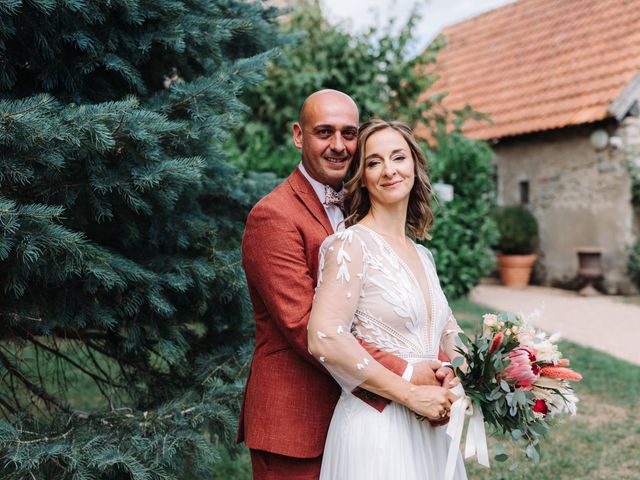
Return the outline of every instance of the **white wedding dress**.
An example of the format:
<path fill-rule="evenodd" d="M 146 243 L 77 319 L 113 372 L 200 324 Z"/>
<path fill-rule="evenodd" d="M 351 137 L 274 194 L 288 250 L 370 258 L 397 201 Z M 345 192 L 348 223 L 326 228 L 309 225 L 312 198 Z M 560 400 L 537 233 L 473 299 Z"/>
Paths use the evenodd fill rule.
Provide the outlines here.
<path fill-rule="evenodd" d="M 457 332 L 458 328 L 440 286 L 431 254 L 424 246 L 415 244 L 420 264 L 409 264 L 401 259 L 380 235 L 365 226 L 359 224 L 327 237 L 320 250 L 320 271 L 308 333 L 317 336 L 319 346 L 312 352 L 326 367 L 343 388 L 330 425 L 322 463 L 320 480 L 443 480 L 449 441 L 444 427 L 433 427 L 426 421 L 419 421 L 413 412 L 393 401 L 381 413 L 350 393 L 358 385 L 382 368 L 354 338 L 359 338 L 412 363 L 436 359 L 443 336 Z M 462 458 L 458 453 L 455 480 L 467 479 Z"/>

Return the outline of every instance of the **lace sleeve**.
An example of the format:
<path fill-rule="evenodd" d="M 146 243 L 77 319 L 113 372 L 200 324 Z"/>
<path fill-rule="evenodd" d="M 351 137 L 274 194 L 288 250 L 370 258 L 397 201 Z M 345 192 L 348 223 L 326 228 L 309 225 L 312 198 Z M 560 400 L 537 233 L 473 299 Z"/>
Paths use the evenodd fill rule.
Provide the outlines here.
<path fill-rule="evenodd" d="M 384 367 L 371 357 L 351 333 L 351 328 L 355 311 L 358 304 L 366 274 L 365 251 L 362 243 L 351 228 L 326 238 L 320 250 L 319 278 L 308 327 L 308 343 L 310 353 L 322 363 L 341 386 L 347 391 L 352 390 Z"/>

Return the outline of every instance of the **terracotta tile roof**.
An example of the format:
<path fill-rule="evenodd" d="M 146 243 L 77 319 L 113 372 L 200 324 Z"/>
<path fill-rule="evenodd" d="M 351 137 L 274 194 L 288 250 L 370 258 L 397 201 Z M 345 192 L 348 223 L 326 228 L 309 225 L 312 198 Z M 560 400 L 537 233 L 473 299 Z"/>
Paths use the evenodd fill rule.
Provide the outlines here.
<path fill-rule="evenodd" d="M 521 0 L 444 29 L 447 45 L 440 53 L 435 71 L 441 77 L 429 91 L 449 91 L 444 103 L 448 109 L 458 109 L 468 103 L 477 111 L 488 113 L 494 123 L 468 121 L 464 132 L 474 138 L 491 139 L 597 121 L 626 112 L 631 105 L 628 98 L 640 98 L 640 0 Z"/>

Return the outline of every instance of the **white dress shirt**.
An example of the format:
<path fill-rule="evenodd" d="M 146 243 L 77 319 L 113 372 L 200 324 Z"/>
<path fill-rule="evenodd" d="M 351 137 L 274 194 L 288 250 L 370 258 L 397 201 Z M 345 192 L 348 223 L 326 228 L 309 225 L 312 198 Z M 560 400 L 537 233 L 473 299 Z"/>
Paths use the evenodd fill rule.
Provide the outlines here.
<path fill-rule="evenodd" d="M 335 205 L 324 205 L 325 195 L 325 185 L 311 177 L 301 162 L 298 167 L 301 172 L 309 182 L 313 188 L 325 210 L 333 228 L 334 232 L 336 232 L 344 229 L 344 215 L 341 209 Z M 409 362 L 402 376 L 405 380 L 410 381 L 413 373 L 413 367 Z"/>
<path fill-rule="evenodd" d="M 325 195 L 325 185 L 311 177 L 301 162 L 298 167 L 301 172 L 310 183 L 318 197 L 326 212 L 335 233 L 336 232 L 344 229 L 344 215 L 340 208 L 336 205 L 324 205 Z"/>

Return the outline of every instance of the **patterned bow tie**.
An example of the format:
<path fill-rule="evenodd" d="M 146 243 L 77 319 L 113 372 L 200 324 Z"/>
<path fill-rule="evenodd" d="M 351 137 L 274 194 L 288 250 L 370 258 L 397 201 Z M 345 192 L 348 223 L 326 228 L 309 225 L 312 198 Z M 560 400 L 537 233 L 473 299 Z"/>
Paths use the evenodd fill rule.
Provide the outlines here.
<path fill-rule="evenodd" d="M 323 204 L 328 206 L 331 205 L 335 205 L 342 210 L 344 207 L 344 188 L 339 192 L 337 192 L 332 188 L 326 185 L 325 186 L 325 198 Z"/>

